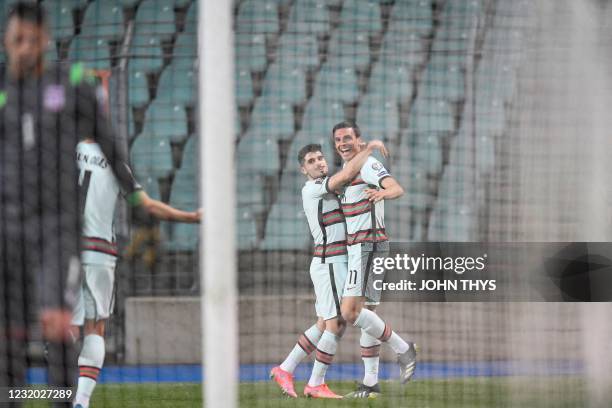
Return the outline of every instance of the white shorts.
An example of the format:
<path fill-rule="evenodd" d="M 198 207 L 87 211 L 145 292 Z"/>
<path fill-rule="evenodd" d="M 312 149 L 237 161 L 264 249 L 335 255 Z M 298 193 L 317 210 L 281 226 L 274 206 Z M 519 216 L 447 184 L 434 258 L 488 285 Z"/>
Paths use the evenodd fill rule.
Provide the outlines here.
<path fill-rule="evenodd" d="M 315 263 L 314 258 L 310 267 L 310 275 L 314 286 L 316 298 L 315 308 L 317 316 L 327 320 L 340 316 L 340 303 L 347 271 L 347 266 L 345 262 L 341 262 L 325 264 Z"/>
<path fill-rule="evenodd" d="M 74 308 L 73 315 L 72 324 L 78 326 L 82 326 L 85 320 L 94 320 L 96 321 L 109 318 L 114 305 L 114 289 L 115 267 L 111 266 L 96 264 L 83 264 L 83 278 L 77 296 L 77 303 Z"/>
<path fill-rule="evenodd" d="M 381 297 L 381 291 L 375 289 L 373 284 L 374 278 L 372 270 L 373 257 L 386 257 L 388 253 L 388 243 L 384 242 L 382 243 L 377 243 L 377 250 L 372 252 L 372 244 L 358 244 L 347 246 L 348 258 L 348 271 L 344 288 L 343 297 L 365 297 L 365 305 L 379 305 Z M 384 275 L 378 274 L 375 279 L 384 279 Z"/>

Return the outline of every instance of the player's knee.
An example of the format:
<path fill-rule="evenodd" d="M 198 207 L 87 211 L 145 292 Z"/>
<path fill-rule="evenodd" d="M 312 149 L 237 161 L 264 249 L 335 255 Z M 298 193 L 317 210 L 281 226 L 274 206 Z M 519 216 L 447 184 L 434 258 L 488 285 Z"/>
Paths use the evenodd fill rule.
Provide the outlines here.
<path fill-rule="evenodd" d="M 359 309 L 357 305 L 351 304 L 347 304 L 349 305 L 342 305 L 341 312 L 343 320 L 344 319 L 346 323 L 350 324 L 354 324 L 359 314 Z"/>

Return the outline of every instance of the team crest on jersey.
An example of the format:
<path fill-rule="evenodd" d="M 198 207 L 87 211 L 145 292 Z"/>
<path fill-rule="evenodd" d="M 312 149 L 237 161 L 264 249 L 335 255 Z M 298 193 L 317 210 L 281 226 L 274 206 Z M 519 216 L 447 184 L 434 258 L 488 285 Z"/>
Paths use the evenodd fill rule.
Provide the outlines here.
<path fill-rule="evenodd" d="M 371 166 L 373 170 L 378 171 L 382 169 L 383 167 L 381 163 L 377 162 L 376 162 L 371 165 Z"/>
<path fill-rule="evenodd" d="M 65 105 L 65 88 L 61 85 L 50 85 L 45 88 L 43 100 L 44 108 L 49 111 L 54 112 L 59 112 Z"/>

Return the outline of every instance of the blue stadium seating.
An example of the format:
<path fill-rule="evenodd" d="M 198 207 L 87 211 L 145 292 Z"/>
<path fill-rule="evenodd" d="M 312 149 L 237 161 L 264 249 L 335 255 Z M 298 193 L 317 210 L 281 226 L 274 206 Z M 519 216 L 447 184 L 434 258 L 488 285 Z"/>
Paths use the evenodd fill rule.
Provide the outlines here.
<path fill-rule="evenodd" d="M 276 203 L 272 208 L 267 219 L 264 238 L 261 248 L 265 250 L 299 250 L 308 249 L 311 241 L 309 228 L 301 203 L 296 203 L 292 205 L 282 204 Z"/>
<path fill-rule="evenodd" d="M 490 137 L 491 136 L 500 136 L 503 134 L 505 127 L 505 113 L 503 103 L 500 99 L 492 99 L 485 98 L 481 99 L 477 99 L 476 114 L 479 119 L 476 123 L 476 129 L 477 135 Z"/>
<path fill-rule="evenodd" d="M 255 72 L 262 72 L 265 70 L 267 63 L 265 37 L 259 34 L 255 35 L 251 34 L 241 34 L 237 33 L 235 37 L 235 46 L 236 64 L 239 70 L 246 69 Z"/>
<path fill-rule="evenodd" d="M 367 139 L 384 139 L 391 142 L 397 140 L 399 131 L 399 113 L 397 103 L 392 99 L 384 99 L 376 94 L 367 94 L 362 99 L 357 110 L 357 122 L 361 128 L 362 132 Z"/>
<path fill-rule="evenodd" d="M 414 132 L 419 133 L 440 134 L 454 131 L 454 119 L 449 104 L 444 100 L 431 98 L 426 95 L 419 94 L 411 109 L 409 121 L 409 129 Z"/>
<path fill-rule="evenodd" d="M 313 69 L 319 65 L 319 54 L 317 41 L 313 36 L 305 34 L 295 34 L 287 33 L 280 37 L 279 45 L 277 55 L 277 61 L 281 61 L 285 65 L 302 69 L 303 71 Z"/>
<path fill-rule="evenodd" d="M 240 4 L 236 21 L 236 32 L 240 33 L 271 34 L 276 34 L 279 30 L 279 23 L 277 5 L 273 0 L 246 0 Z"/>
<path fill-rule="evenodd" d="M 278 140 L 283 140 L 288 139 L 294 134 L 294 118 L 292 108 L 290 104 L 279 99 L 274 95 L 263 95 L 255 101 L 255 105 L 252 113 L 250 131 L 259 134 Z"/>
<path fill-rule="evenodd" d="M 48 20 L 51 30 L 52 37 L 57 41 L 61 41 L 69 39 L 75 34 L 74 19 L 73 11 L 75 6 L 74 2 L 70 0 L 58 0 L 54 1 L 46 1 L 44 4 L 48 13 Z"/>
<path fill-rule="evenodd" d="M 136 30 L 142 35 L 153 36 L 163 38 L 170 38 L 176 31 L 176 25 L 174 11 L 174 0 L 143 0 L 138 7 L 134 20 Z"/>
<path fill-rule="evenodd" d="M 86 67 L 92 69 L 107 70 L 111 68 L 111 58 L 109 46 L 103 38 L 83 38 L 81 35 L 74 37 L 71 43 L 68 56 L 71 61 L 80 61 L 84 63 Z"/>
<path fill-rule="evenodd" d="M 338 30 L 347 32 L 353 35 L 360 33 L 377 33 L 381 31 L 382 27 L 380 6 L 377 2 L 369 0 L 345 0 L 343 4 L 342 11 L 340 17 L 341 22 Z"/>
<path fill-rule="evenodd" d="M 446 100 L 450 102 L 457 102 L 464 99 L 465 95 L 465 80 L 463 71 L 461 66 L 452 63 L 448 63 L 443 65 L 436 65 L 434 61 L 428 65 L 423 77 L 421 86 L 427 87 L 428 91 L 428 95 L 437 98 Z"/>
<path fill-rule="evenodd" d="M 280 169 L 280 158 L 279 147 L 276 139 L 264 135 L 247 133 L 241 138 L 237 147 L 236 158 L 237 174 L 255 173 L 265 175 L 276 175 Z"/>
<path fill-rule="evenodd" d="M 130 47 L 130 55 L 129 64 L 131 69 L 136 70 L 141 70 L 147 72 L 159 71 L 163 65 L 163 55 L 159 39 L 142 32 L 137 28 L 134 33 Z"/>
<path fill-rule="evenodd" d="M 424 40 L 416 33 L 409 33 L 389 30 L 384 37 L 380 53 L 380 62 L 386 66 L 393 67 L 403 66 L 410 71 L 423 64 L 428 54 L 426 50 Z"/>
<path fill-rule="evenodd" d="M 236 191 L 238 192 L 237 197 L 237 207 L 243 209 L 247 209 L 251 212 L 256 213 L 262 213 L 266 207 L 266 203 L 271 199 L 267 195 L 267 191 L 265 188 L 265 180 L 263 175 L 259 173 L 255 173 L 248 171 L 244 171 L 237 175 L 237 180 Z"/>
<path fill-rule="evenodd" d="M 87 8 L 81 26 L 81 35 L 88 37 L 118 39 L 122 37 L 124 32 L 124 22 L 122 6 L 119 1 L 97 0 L 87 6 Z"/>
<path fill-rule="evenodd" d="M 406 103 L 411 99 L 413 92 L 413 83 L 410 71 L 403 66 L 398 66 L 391 64 L 387 64 L 383 62 L 378 62 L 373 66 L 371 75 L 369 80 L 368 93 L 378 95 L 386 100 L 391 100 L 397 103 Z"/>
<path fill-rule="evenodd" d="M 143 133 L 153 135 L 157 138 L 164 139 L 170 141 L 179 141 L 184 140 L 188 137 L 187 116 L 184 107 L 180 105 L 169 105 L 163 101 L 156 100 L 148 106 L 145 117 Z"/>
<path fill-rule="evenodd" d="M 335 66 L 326 63 L 321 69 L 316 79 L 313 97 L 338 101 L 345 103 L 355 103 L 359 95 L 357 76 L 353 70 L 349 68 L 343 68 Z"/>
<path fill-rule="evenodd" d="M 237 105 L 242 107 L 249 106 L 254 98 L 253 85 L 250 71 L 243 69 L 241 70 L 235 70 L 235 84 L 236 88 L 235 92 Z"/>
<path fill-rule="evenodd" d="M 297 156 L 300 149 L 307 144 L 321 144 L 322 152 L 328 164 L 329 170 L 333 172 L 334 166 L 334 148 L 332 144 L 331 133 L 332 126 L 338 121 L 331 121 L 325 124 L 328 129 L 324 132 L 319 132 L 313 133 L 303 130 L 297 133 L 289 150 L 287 161 L 287 168 L 291 171 L 298 168 Z"/>
<path fill-rule="evenodd" d="M 263 95 L 291 105 L 301 105 L 306 99 L 306 77 L 303 71 L 299 68 L 286 65 L 281 62 L 277 62 L 269 66 L 266 75 L 263 90 Z"/>
<path fill-rule="evenodd" d="M 171 64 L 163 71 L 159 79 L 157 90 L 156 101 L 157 102 L 169 105 L 191 106 L 195 104 L 197 88 L 197 76 L 195 70 L 186 70 L 182 67 Z"/>
<path fill-rule="evenodd" d="M 130 106 L 141 107 L 149 103 L 150 98 L 148 84 L 147 76 L 145 72 L 139 70 L 129 69 L 128 72 L 128 97 Z"/>
<path fill-rule="evenodd" d="M 287 29 L 287 33 L 313 34 L 321 36 L 329 32 L 330 25 L 329 12 L 325 0 L 296 0 L 291 9 Z"/>
<path fill-rule="evenodd" d="M 391 20 L 389 24 L 389 31 L 395 31 L 405 33 L 416 33 L 422 36 L 429 36 L 433 27 L 433 0 L 404 0 L 402 1 L 396 1 L 391 12 Z"/>
<path fill-rule="evenodd" d="M 255 218 L 252 212 L 245 208 L 241 208 L 239 207 L 236 212 L 237 234 L 237 250 L 248 250 L 255 249 L 258 244 L 257 226 Z"/>
<path fill-rule="evenodd" d="M 366 69 L 370 62 L 369 42 L 367 34 L 361 33 L 352 33 L 337 31 L 332 34 L 329 44 L 328 51 L 328 61 L 326 65 L 331 66 L 335 66 L 339 68 L 347 68 L 362 71 Z"/>
<path fill-rule="evenodd" d="M 131 147 L 131 158 L 135 173 L 138 178 L 152 177 L 157 178 L 165 177 L 169 175 L 173 168 L 171 147 L 169 141 L 164 138 L 158 138 L 153 135 L 149 134 L 146 131 L 136 138 Z"/>
<path fill-rule="evenodd" d="M 319 137 L 327 138 L 331 136 L 331 131 L 334 125 L 346 119 L 344 108 L 340 100 L 327 99 L 317 96 L 313 96 L 308 103 L 305 110 L 301 129 L 305 136 L 309 137 L 312 135 Z"/>

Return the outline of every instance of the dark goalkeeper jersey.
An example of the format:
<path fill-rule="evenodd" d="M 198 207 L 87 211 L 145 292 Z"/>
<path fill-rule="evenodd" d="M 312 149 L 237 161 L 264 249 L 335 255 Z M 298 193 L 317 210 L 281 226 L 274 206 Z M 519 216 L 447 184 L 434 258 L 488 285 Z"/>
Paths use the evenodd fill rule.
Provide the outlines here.
<path fill-rule="evenodd" d="M 0 69 L 0 245 L 0 271 L 4 274 L 5 290 L 9 290 L 14 273 L 31 274 L 39 289 L 39 300 L 45 308 L 65 305 L 64 293 L 67 269 L 71 259 L 78 256 L 78 246 L 81 228 L 82 206 L 79 199 L 78 172 L 75 157 L 76 146 L 81 139 L 88 137 L 94 138 L 107 158 L 124 192 L 129 193 L 140 188 L 130 171 L 126 144 L 119 141 L 111 127 L 93 79 L 79 63 L 71 66 L 50 66 L 40 77 L 17 80 L 9 76 L 4 68 Z"/>

